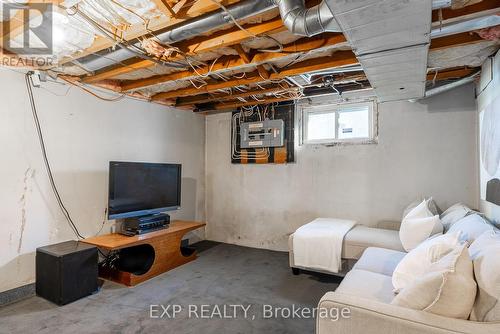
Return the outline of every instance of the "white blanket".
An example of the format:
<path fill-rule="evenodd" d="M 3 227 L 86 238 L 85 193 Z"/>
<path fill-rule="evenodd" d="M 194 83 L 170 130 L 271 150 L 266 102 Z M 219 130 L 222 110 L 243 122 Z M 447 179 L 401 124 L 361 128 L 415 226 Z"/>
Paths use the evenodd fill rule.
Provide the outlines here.
<path fill-rule="evenodd" d="M 342 270 L 341 261 L 342 245 L 345 234 L 355 226 L 356 222 L 351 220 L 324 218 L 317 218 L 311 222 L 298 228 L 293 236 L 293 243 L 294 261 L 296 266 L 300 267 L 317 269 L 337 273 Z"/>

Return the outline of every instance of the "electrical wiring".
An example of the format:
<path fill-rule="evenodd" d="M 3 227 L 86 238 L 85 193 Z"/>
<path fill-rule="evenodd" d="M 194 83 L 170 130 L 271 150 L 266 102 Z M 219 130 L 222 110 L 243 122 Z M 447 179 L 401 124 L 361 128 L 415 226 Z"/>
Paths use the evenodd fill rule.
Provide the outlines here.
<path fill-rule="evenodd" d="M 85 13 L 77 8 L 76 9 L 77 12 L 85 21 L 103 34 L 109 39 L 118 44 L 115 44 L 121 48 L 126 49 L 135 54 L 139 57 L 144 59 L 149 60 L 164 66 L 178 68 L 186 68 L 186 65 L 182 63 L 173 61 L 165 62 L 156 58 L 150 56 L 143 50 L 125 40 L 108 29 L 104 27 L 90 17 Z"/>
<path fill-rule="evenodd" d="M 94 235 L 97 236 L 102 232 L 102 231 L 105 225 L 106 221 L 108 208 L 105 208 L 104 212 L 104 216 L 103 221 L 100 228 L 96 234 Z"/>
<path fill-rule="evenodd" d="M 266 159 L 271 155 L 268 148 L 256 150 L 253 152 L 246 151 L 244 156 L 241 151 L 237 150 L 236 145 L 237 127 L 241 122 L 241 118 L 249 117 L 255 114 L 254 109 L 256 109 L 260 120 L 262 120 L 262 117 L 259 111 L 259 106 L 253 106 L 249 108 L 241 107 L 239 113 L 234 113 L 232 116 L 232 124 L 233 128 L 232 135 L 232 158 L 236 160 L 240 159 L 243 157 L 259 159 Z"/>
<path fill-rule="evenodd" d="M 39 87 L 51 94 L 55 96 L 61 97 L 66 96 L 67 96 L 72 87 L 73 86 L 69 86 L 66 91 L 63 94 L 59 94 L 52 91 L 44 87 Z"/>
<path fill-rule="evenodd" d="M 42 130 L 34 97 L 31 76 L 34 72 L 30 71 L 25 74 L 25 81 L 30 103 L 33 119 L 38 137 L 43 159 L 51 187 L 59 207 L 60 207 L 61 211 L 72 231 L 74 232 L 78 239 L 86 239 L 80 232 L 65 205 L 61 197 L 56 184 L 48 157 L 48 156 Z M 103 262 L 109 261 L 111 254 L 104 254 L 98 247 L 98 251 L 104 258 Z M 102 226 L 96 235 L 100 233 L 105 225 L 107 212 L 107 208 L 106 207 Z"/>
<path fill-rule="evenodd" d="M 229 81 L 231 78 L 224 75 L 220 73 L 214 73 L 214 75 L 218 77 L 224 81 Z"/>
<path fill-rule="evenodd" d="M 63 202 L 56 185 L 47 153 L 42 130 L 37 110 L 33 92 L 32 87 L 32 82 L 30 76 L 35 72 L 29 72 L 25 74 L 25 81 L 29 99 L 33 118 L 37 133 L 42 154 L 44 162 L 50 183 L 52 189 L 58 204 L 63 214 L 76 236 L 80 239 L 85 239 L 79 231 L 70 214 Z"/>
<path fill-rule="evenodd" d="M 188 63 L 196 74 L 201 77 L 206 78 L 210 75 L 214 66 L 218 60 L 219 60 L 220 56 L 213 61 L 206 74 L 202 74 L 198 72 L 194 66 L 188 60 Z"/>
<path fill-rule="evenodd" d="M 241 76 L 237 77 L 239 76 L 233 75 L 233 77 L 237 79 L 241 79 L 246 77 L 246 73 L 244 71 Z"/>
<path fill-rule="evenodd" d="M 234 86 L 233 88 L 241 92 L 246 92 L 247 90 L 247 89 L 242 87 Z"/>
<path fill-rule="evenodd" d="M 205 82 L 201 82 L 203 83 L 199 86 L 198 86 L 192 81 L 195 79 L 189 79 L 190 83 L 197 89 L 199 89 L 207 85 L 207 83 Z"/>
<path fill-rule="evenodd" d="M 63 77 L 60 77 L 61 79 L 70 84 L 82 89 L 83 90 L 88 93 L 104 101 L 110 102 L 114 102 L 122 99 L 127 95 L 125 94 L 121 94 L 118 96 L 113 98 L 109 98 L 103 97 L 93 92 L 89 89 L 88 89 L 81 84 L 77 84 Z"/>

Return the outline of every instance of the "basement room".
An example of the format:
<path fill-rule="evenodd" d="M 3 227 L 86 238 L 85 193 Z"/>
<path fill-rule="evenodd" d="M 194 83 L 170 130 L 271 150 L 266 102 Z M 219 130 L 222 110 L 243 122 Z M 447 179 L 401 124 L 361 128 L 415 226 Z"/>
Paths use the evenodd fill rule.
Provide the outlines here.
<path fill-rule="evenodd" d="M 3 161 L 0 165 L 0 334 L 52 333 L 134 333 L 433 334 L 500 334 L 500 51 L 500 0 L 0 0 L 0 139 Z"/>

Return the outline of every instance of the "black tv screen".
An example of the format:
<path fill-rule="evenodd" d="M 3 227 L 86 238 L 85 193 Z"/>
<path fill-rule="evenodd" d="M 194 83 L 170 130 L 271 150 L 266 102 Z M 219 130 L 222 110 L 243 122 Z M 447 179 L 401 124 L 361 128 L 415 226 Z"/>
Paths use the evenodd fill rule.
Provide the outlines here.
<path fill-rule="evenodd" d="M 110 161 L 109 180 L 108 217 L 112 219 L 134 217 L 148 215 L 178 209 L 181 203 L 181 164 L 175 164 L 144 163 L 128 162 L 118 162 Z"/>

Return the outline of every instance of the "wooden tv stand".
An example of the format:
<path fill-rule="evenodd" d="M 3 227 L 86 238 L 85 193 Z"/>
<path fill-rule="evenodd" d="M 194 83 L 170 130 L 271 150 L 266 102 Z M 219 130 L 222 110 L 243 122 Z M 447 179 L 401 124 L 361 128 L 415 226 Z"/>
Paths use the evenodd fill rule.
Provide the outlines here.
<path fill-rule="evenodd" d="M 103 250 L 108 251 L 114 251 L 130 247 L 142 245 L 150 245 L 154 250 L 154 258 L 153 263 L 147 272 L 141 275 L 136 275 L 132 273 L 121 271 L 117 269 L 103 268 L 99 269 L 99 276 L 112 281 L 129 286 L 133 286 L 167 271 L 196 259 L 196 252 L 185 257 L 181 252 L 181 241 L 183 236 L 188 232 L 202 227 L 206 225 L 205 223 L 188 221 L 172 221 L 168 228 L 140 235 L 132 236 L 127 236 L 116 233 L 89 238 L 82 240 L 83 242 L 94 245 Z"/>

